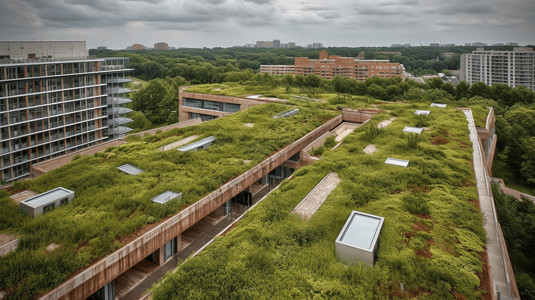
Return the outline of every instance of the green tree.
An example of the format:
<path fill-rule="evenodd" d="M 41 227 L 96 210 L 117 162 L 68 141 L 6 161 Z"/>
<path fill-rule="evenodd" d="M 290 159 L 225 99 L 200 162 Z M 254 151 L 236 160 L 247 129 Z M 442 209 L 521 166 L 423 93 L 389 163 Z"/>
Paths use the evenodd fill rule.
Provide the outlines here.
<path fill-rule="evenodd" d="M 368 86 L 367 91 L 370 96 L 379 99 L 386 99 L 388 95 L 386 90 L 382 86 L 375 84 L 371 84 L 373 85 Z"/>
<path fill-rule="evenodd" d="M 470 86 L 466 81 L 462 81 L 456 86 L 455 91 L 455 95 L 457 100 L 459 100 L 463 98 L 470 98 L 470 94 L 469 89 L 470 91 Z"/>
<path fill-rule="evenodd" d="M 133 101 L 133 107 L 135 111 L 140 111 L 153 123 L 161 124 L 167 121 L 172 112 L 178 110 L 178 101 L 174 94 L 174 89 L 162 79 L 154 79 L 142 87 L 138 92 L 134 94 Z"/>

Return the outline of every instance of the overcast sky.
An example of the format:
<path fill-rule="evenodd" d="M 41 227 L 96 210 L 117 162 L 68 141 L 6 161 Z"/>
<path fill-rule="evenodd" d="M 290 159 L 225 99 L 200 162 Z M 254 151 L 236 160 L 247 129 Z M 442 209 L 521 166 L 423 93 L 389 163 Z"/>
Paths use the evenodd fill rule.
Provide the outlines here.
<path fill-rule="evenodd" d="M 154 43 L 164 41 L 174 47 L 226 47 L 254 43 L 258 40 L 280 39 L 282 43 L 293 41 L 300 45 L 321 41 L 325 46 L 389 46 L 393 43 L 427 44 L 434 42 L 463 44 L 478 41 L 492 43 L 513 41 L 522 45 L 535 43 L 535 0 L 311 0 L 307 1 L 291 0 L 0 0 L 0 40 L 86 40 L 88 49 L 103 45 L 113 49 L 122 49 L 134 43 L 140 43 L 152 47 Z"/>

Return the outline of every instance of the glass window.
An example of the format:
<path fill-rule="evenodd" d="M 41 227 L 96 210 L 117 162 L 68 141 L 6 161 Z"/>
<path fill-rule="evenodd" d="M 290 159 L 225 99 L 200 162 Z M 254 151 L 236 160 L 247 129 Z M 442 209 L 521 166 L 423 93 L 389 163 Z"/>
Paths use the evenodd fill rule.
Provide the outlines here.
<path fill-rule="evenodd" d="M 176 254 L 176 248 L 177 238 L 175 238 L 171 240 L 164 245 L 164 261 L 166 261 L 170 258 L 175 254 Z"/>
<path fill-rule="evenodd" d="M 43 214 L 48 213 L 46 212 L 52 211 L 55 207 L 55 203 L 50 203 L 52 204 L 45 205 L 43 208 Z"/>

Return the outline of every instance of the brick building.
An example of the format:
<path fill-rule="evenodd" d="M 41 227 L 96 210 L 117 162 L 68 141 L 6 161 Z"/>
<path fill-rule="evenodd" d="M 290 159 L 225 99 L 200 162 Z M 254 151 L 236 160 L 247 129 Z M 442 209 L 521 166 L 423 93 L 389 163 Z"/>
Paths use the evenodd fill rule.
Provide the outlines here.
<path fill-rule="evenodd" d="M 387 60 L 360 60 L 353 58 L 334 55 L 328 55 L 328 51 L 320 51 L 319 55 L 319 59 L 311 59 L 307 57 L 296 57 L 294 65 L 280 66 L 282 65 L 261 65 L 261 73 L 276 74 L 302 74 L 300 75 L 314 74 L 323 78 L 330 79 L 336 76 L 348 77 L 360 80 L 364 80 L 373 76 L 386 77 L 394 77 L 399 76 L 404 77 L 404 66 L 398 63 L 392 63 Z"/>

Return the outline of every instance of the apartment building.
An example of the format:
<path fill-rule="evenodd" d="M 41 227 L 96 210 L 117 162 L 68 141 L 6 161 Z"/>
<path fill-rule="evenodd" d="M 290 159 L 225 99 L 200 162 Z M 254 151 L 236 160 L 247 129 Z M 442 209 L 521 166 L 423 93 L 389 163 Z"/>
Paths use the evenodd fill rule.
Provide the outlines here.
<path fill-rule="evenodd" d="M 155 43 L 154 46 L 154 50 L 169 50 L 168 44 L 164 42 L 158 42 L 160 43 Z"/>
<path fill-rule="evenodd" d="M 372 77 L 376 76 L 389 78 L 398 76 L 403 77 L 405 72 L 403 65 L 398 63 L 392 63 L 388 60 L 355 60 L 355 79 L 360 80 L 365 80 Z"/>
<path fill-rule="evenodd" d="M 307 57 L 296 57 L 294 65 L 281 66 L 279 65 L 265 65 L 261 66 L 261 73 L 276 74 L 292 74 L 291 70 L 294 69 L 293 74 L 302 74 L 300 75 L 314 74 L 323 78 L 330 79 L 336 76 L 350 77 L 359 80 L 364 80 L 373 76 L 386 77 L 394 77 L 399 76 L 404 77 L 405 71 L 403 65 L 398 63 L 392 63 L 387 60 L 361 60 L 353 58 L 333 55 L 328 55 L 328 51 L 320 51 L 319 55 L 319 59 L 311 59 Z"/>
<path fill-rule="evenodd" d="M 525 47 L 515 47 L 512 51 L 494 50 L 488 50 L 486 51 L 482 48 L 478 48 L 471 53 L 461 55 L 461 79 L 471 84 L 475 82 L 482 82 L 488 85 L 499 84 L 504 84 L 513 87 L 523 86 L 535 92 L 535 53 L 533 48 Z"/>
<path fill-rule="evenodd" d="M 295 65 L 261 65 L 260 68 L 260 72 L 269 74 L 274 75 L 294 74 L 295 72 Z"/>
<path fill-rule="evenodd" d="M 0 181 L 9 182 L 29 175 L 30 166 L 34 163 L 110 139 L 120 137 L 130 130 L 122 125 L 132 120 L 120 116 L 130 110 L 123 106 L 130 101 L 124 96 L 129 90 L 123 87 L 128 80 L 124 76 L 128 70 L 128 58 L 101 58 L 89 57 L 84 42 L 0 42 L 0 142 L 2 146 L 0 164 Z"/>

